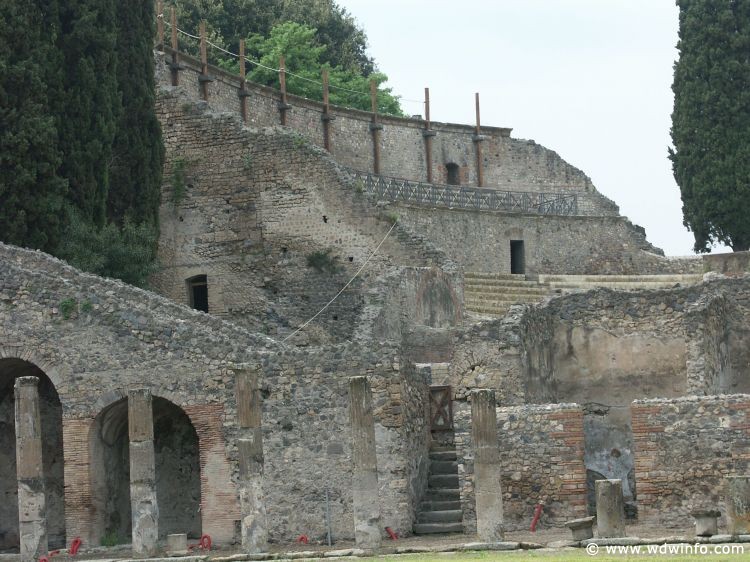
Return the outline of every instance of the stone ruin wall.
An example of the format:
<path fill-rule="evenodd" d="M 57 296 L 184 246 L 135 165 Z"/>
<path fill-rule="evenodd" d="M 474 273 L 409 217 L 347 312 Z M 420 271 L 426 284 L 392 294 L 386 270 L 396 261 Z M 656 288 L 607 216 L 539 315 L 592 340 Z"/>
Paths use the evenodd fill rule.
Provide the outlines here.
<path fill-rule="evenodd" d="M 584 173 L 567 163 L 556 153 L 532 141 L 510 138 L 511 129 L 482 126 L 485 185 L 501 189 L 523 191 L 568 192 L 590 193 L 592 204 L 611 209 L 613 204 L 597 193 L 589 178 Z M 377 119 L 383 127 L 381 134 L 381 171 L 383 175 L 422 181 L 427 181 L 423 132 L 426 123 L 421 119 L 403 118 L 381 115 Z M 331 105 L 331 153 L 334 159 L 344 166 L 363 171 L 373 171 L 372 135 L 369 129 L 372 113 Z M 473 126 L 433 122 L 432 127 L 436 134 L 432 141 L 433 174 L 435 183 L 447 183 L 446 163 L 458 164 L 461 185 L 476 185 L 475 155 L 473 137 L 475 130 Z M 287 126 L 304 135 L 311 142 L 322 148 L 324 144 L 322 103 L 289 94 L 288 102 L 293 108 L 287 112 Z M 280 124 L 279 90 L 247 82 L 248 125 L 259 127 L 274 126 Z M 207 86 L 209 104 L 218 111 L 240 115 L 240 78 L 211 65 L 208 74 L 214 79 Z M 198 77 L 201 73 L 200 61 L 181 53 L 179 81 L 194 99 L 200 99 L 201 93 Z M 156 53 L 156 69 L 157 85 L 171 86 L 171 74 L 168 67 L 173 52 L 167 48 L 165 53 Z"/>
<path fill-rule="evenodd" d="M 98 543 L 106 526 L 95 508 L 101 499 L 102 472 L 96 436 L 102 431 L 102 417 L 121 401 L 129 387 L 149 387 L 156 399 L 164 399 L 187 416 L 199 439 L 201 529 L 220 544 L 233 541 L 238 518 L 235 373 L 238 369 L 260 369 L 264 399 L 263 424 L 266 463 L 264 485 L 272 541 L 290 542 L 301 533 L 317 538 L 324 536 L 325 486 L 329 489 L 334 537 L 352 538 L 351 489 L 351 449 L 349 435 L 347 377 L 363 374 L 371 378 L 378 445 L 378 465 L 383 522 L 402 534 L 411 533 L 414 503 L 425 483 L 428 438 L 426 420 L 427 381 L 393 347 L 363 348 L 354 344 L 308 349 L 280 348 L 276 342 L 139 289 L 77 271 L 44 254 L 0 245 L 0 370 L 5 379 L 9 358 L 20 358 L 39 367 L 55 385 L 62 407 L 65 471 L 65 513 L 67 537 L 80 536 L 88 543 Z M 63 301 L 76 303 L 67 319 L 60 310 Z M 183 488 L 168 490 L 172 497 L 189 493 Z M 157 465 L 181 463 L 175 456 Z M 179 505 L 164 510 L 175 513 Z"/>
<path fill-rule="evenodd" d="M 723 477 L 747 474 L 750 467 L 750 395 L 718 395 L 669 399 L 637 400 L 631 405 L 635 452 L 635 468 L 638 488 L 639 522 L 666 527 L 688 527 L 694 522 L 690 514 L 695 509 L 717 509 L 722 512 L 721 525 L 725 523 L 726 509 Z"/>
<path fill-rule="evenodd" d="M 527 530 L 537 503 L 545 503 L 541 526 L 563 526 L 566 521 L 586 515 L 586 476 L 584 464 L 584 435 L 582 410 L 577 404 L 550 404 L 546 405 L 527 405 L 496 408 L 499 453 L 502 473 L 501 484 L 503 496 L 504 522 L 506 530 L 516 531 Z M 454 411 L 455 437 L 457 456 L 459 460 L 459 478 L 465 532 L 476 533 L 476 514 L 474 506 L 474 482 L 473 463 L 474 455 L 471 435 L 471 405 L 467 402 L 460 402 Z"/>
<path fill-rule="evenodd" d="M 294 343 L 324 343 L 349 339 L 354 332 L 372 330 L 362 323 L 381 298 L 380 279 L 399 264 L 410 268 L 440 265 L 459 296 L 461 283 L 456 267 L 428 242 L 399 224 L 388 236 L 392 221 L 357 192 L 336 164 L 323 152 L 289 131 L 275 128 L 260 131 L 243 128 L 237 117 L 211 113 L 205 105 L 184 96 L 178 91 L 162 91 L 156 104 L 167 149 L 160 215 L 161 227 L 159 258 L 162 269 L 151 279 L 154 289 L 175 301 L 188 304 L 187 280 L 196 275 L 207 275 L 210 312 L 260 332 L 283 337 L 323 308 L 361 267 L 385 237 L 384 242 L 361 275 L 305 332 L 295 337 Z M 329 257 L 322 270 L 310 266 L 307 260 L 326 251 Z M 456 297 L 454 306 L 460 318 L 463 300 Z M 182 182 L 184 194 L 174 188 Z"/>

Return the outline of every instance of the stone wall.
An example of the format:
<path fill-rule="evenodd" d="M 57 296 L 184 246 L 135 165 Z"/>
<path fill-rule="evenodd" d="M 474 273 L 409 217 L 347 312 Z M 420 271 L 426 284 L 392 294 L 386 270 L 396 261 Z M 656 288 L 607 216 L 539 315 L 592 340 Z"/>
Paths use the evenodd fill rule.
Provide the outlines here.
<path fill-rule="evenodd" d="M 491 273 L 511 273 L 510 240 L 524 240 L 526 274 L 619 274 L 702 273 L 701 258 L 665 258 L 662 252 L 646 240 L 645 231 L 619 216 L 545 216 L 409 206 L 400 203 L 390 205 L 402 221 L 429 238 L 467 271 Z"/>
<path fill-rule="evenodd" d="M 552 404 L 541 406 L 529 405 L 497 408 L 498 439 L 502 472 L 501 486 L 503 494 L 505 530 L 526 530 L 531 522 L 535 506 L 542 501 L 545 505 L 539 528 L 563 526 L 566 521 L 585 515 L 586 493 L 586 477 L 584 463 L 584 435 L 582 409 L 576 404 Z M 455 440 L 459 466 L 459 480 L 466 532 L 476 532 L 476 516 L 474 505 L 473 460 L 474 456 L 471 439 L 471 409 L 468 401 L 454 402 Z"/>
<path fill-rule="evenodd" d="M 504 190 L 589 193 L 598 195 L 589 178 L 582 172 L 564 161 L 558 154 L 530 140 L 512 139 L 508 128 L 482 127 L 485 184 Z M 381 174 L 421 181 L 426 181 L 426 156 L 423 137 L 425 122 L 420 119 L 380 116 Z M 372 134 L 369 127 L 372 116 L 369 112 L 331 106 L 331 154 L 341 165 L 368 172 L 373 169 L 373 153 Z M 475 185 L 477 179 L 475 165 L 474 126 L 433 122 L 432 156 L 434 183 L 447 183 L 447 164 L 457 164 L 462 185 Z M 288 102 L 293 108 L 287 112 L 287 126 L 301 133 L 318 146 L 323 146 L 323 107 L 321 103 L 289 94 Z M 280 100 L 280 91 L 247 82 L 248 124 L 261 127 L 280 124 L 280 116 L 277 104 Z M 240 115 L 240 78 L 211 66 L 209 72 L 214 79 L 208 86 L 208 102 L 218 110 Z M 200 95 L 199 81 L 200 63 L 192 57 L 180 54 L 180 63 L 186 68 L 180 72 L 179 82 L 197 99 Z M 157 54 L 157 84 L 171 85 L 171 77 L 166 63 L 171 62 L 172 50 Z M 602 197 L 602 209 L 610 207 Z"/>
<path fill-rule="evenodd" d="M 106 424 L 102 417 L 121 401 L 129 388 L 148 387 L 158 400 L 181 412 L 197 435 L 200 478 L 200 531 L 210 534 L 218 545 L 235 539 L 235 524 L 239 518 L 235 370 L 250 368 L 261 369 L 264 401 L 263 422 L 266 464 L 264 487 L 272 540 L 289 543 L 302 533 L 317 537 L 324 535 L 324 488 L 329 487 L 334 535 L 340 539 L 352 537 L 348 377 L 359 373 L 370 377 L 374 398 L 383 521 L 401 534 L 410 533 L 416 492 L 423 486 L 426 454 L 426 381 L 399 354 L 397 347 L 382 342 L 377 348 L 349 344 L 322 348 L 295 349 L 221 319 L 186 308 L 156 294 L 80 272 L 45 254 L 0 245 L 0 359 L 21 358 L 46 373 L 61 399 L 64 442 L 66 535 L 82 537 L 86 543 L 96 544 L 107 530 L 106 511 L 97 504 L 123 482 L 106 482 L 107 464 L 90 439 L 108 425 L 116 436 L 124 420 L 113 415 Z M 165 450 L 189 450 L 189 430 L 184 440 L 157 442 L 159 448 L 157 482 L 165 483 L 164 470 L 179 469 L 185 480 L 178 486 L 156 488 L 173 525 L 192 525 L 181 516 L 192 499 L 188 490 L 195 478 L 194 454 L 165 455 Z M 162 432 L 169 417 L 157 417 L 157 432 Z M 0 381 L 14 375 L 0 364 Z"/>
<path fill-rule="evenodd" d="M 750 455 L 750 395 L 724 395 L 706 397 L 690 397 L 666 400 L 636 400 L 631 406 L 635 456 L 635 468 L 638 487 L 639 521 L 646 524 L 687 528 L 692 525 L 691 510 L 701 508 L 720 509 L 724 515 L 723 477 L 748 474 Z"/>
<path fill-rule="evenodd" d="M 378 278 L 395 265 L 443 267 L 448 272 L 456 269 L 430 242 L 414 235 L 374 206 L 363 193 L 357 191 L 338 165 L 325 153 L 288 129 L 253 130 L 243 127 L 236 116 L 212 113 L 205 103 L 193 101 L 180 88 L 162 90 L 156 105 L 167 147 L 160 214 L 161 232 L 159 247 L 160 270 L 152 279 L 153 288 L 177 302 L 190 303 L 187 280 L 197 275 L 207 276 L 209 313 L 230 319 L 255 331 L 282 336 L 317 314 L 367 262 L 360 276 L 293 342 L 298 344 L 347 340 L 359 329 L 363 313 L 377 297 Z M 454 313 L 460 315 L 460 299 L 454 298 Z"/>

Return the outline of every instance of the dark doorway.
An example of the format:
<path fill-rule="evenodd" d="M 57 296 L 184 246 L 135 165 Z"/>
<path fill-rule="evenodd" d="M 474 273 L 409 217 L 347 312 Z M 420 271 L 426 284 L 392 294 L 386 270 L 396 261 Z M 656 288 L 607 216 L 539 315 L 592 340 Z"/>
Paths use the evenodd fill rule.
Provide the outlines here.
<path fill-rule="evenodd" d="M 460 185 L 460 181 L 459 166 L 454 163 L 446 163 L 447 179 L 447 183 L 450 185 Z"/>
<path fill-rule="evenodd" d="M 511 266 L 511 274 L 525 274 L 525 259 L 524 240 L 510 240 Z"/>
<path fill-rule="evenodd" d="M 207 279 L 207 275 L 197 275 L 187 280 L 190 307 L 208 313 L 208 300 Z"/>

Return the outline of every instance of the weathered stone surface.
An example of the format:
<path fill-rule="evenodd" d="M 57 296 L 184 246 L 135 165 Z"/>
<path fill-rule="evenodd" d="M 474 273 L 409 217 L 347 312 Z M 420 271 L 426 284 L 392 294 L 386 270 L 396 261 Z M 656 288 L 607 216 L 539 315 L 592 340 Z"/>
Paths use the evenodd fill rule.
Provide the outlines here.
<path fill-rule="evenodd" d="M 167 542 L 166 546 L 167 554 L 171 556 L 179 556 L 186 555 L 188 552 L 187 534 L 167 534 Z"/>
<path fill-rule="evenodd" d="M 358 547 L 366 549 L 378 549 L 381 545 L 380 515 L 380 503 L 378 491 L 377 462 L 371 387 L 366 376 L 358 376 L 349 378 L 351 434 L 352 434 L 352 451 L 353 471 L 352 484 L 355 540 Z"/>
<path fill-rule="evenodd" d="M 622 482 L 619 480 L 597 480 L 595 485 L 596 487 L 596 508 L 597 536 L 601 538 L 613 538 L 625 536 L 624 507 L 622 492 Z"/>
<path fill-rule="evenodd" d="M 128 418 L 130 445 L 130 485 L 132 536 L 132 548 L 134 557 L 141 558 L 154 557 L 157 551 L 159 512 L 156 490 L 152 395 L 150 389 L 133 389 L 128 391 Z"/>
<path fill-rule="evenodd" d="M 482 541 L 491 542 L 502 540 L 504 535 L 501 481 L 501 466 L 499 460 L 497 427 L 494 391 L 483 389 L 472 392 L 472 436 L 475 450 L 474 469 L 474 477 L 477 529 L 478 536 Z"/>
<path fill-rule="evenodd" d="M 36 377 L 20 377 L 15 380 L 15 420 L 18 497 L 20 554 L 23 560 L 37 560 L 48 553 L 47 513 L 42 456 L 42 437 L 38 385 L 40 380 Z"/>
<path fill-rule="evenodd" d="M 725 496 L 727 516 L 727 527 L 730 534 L 734 535 L 747 534 L 750 530 L 750 476 L 728 476 L 726 479 Z"/>

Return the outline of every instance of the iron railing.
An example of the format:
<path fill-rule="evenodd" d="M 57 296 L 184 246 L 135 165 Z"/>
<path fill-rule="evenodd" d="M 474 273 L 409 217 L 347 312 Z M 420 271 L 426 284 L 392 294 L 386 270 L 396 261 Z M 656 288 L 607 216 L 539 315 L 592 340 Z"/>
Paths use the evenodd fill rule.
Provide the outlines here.
<path fill-rule="evenodd" d="M 577 194 L 568 194 L 544 192 L 519 192 L 426 183 L 377 175 L 367 172 L 349 170 L 353 175 L 355 182 L 359 182 L 366 193 L 388 201 L 401 201 L 412 204 L 452 208 L 548 215 L 576 215 L 578 211 Z"/>

